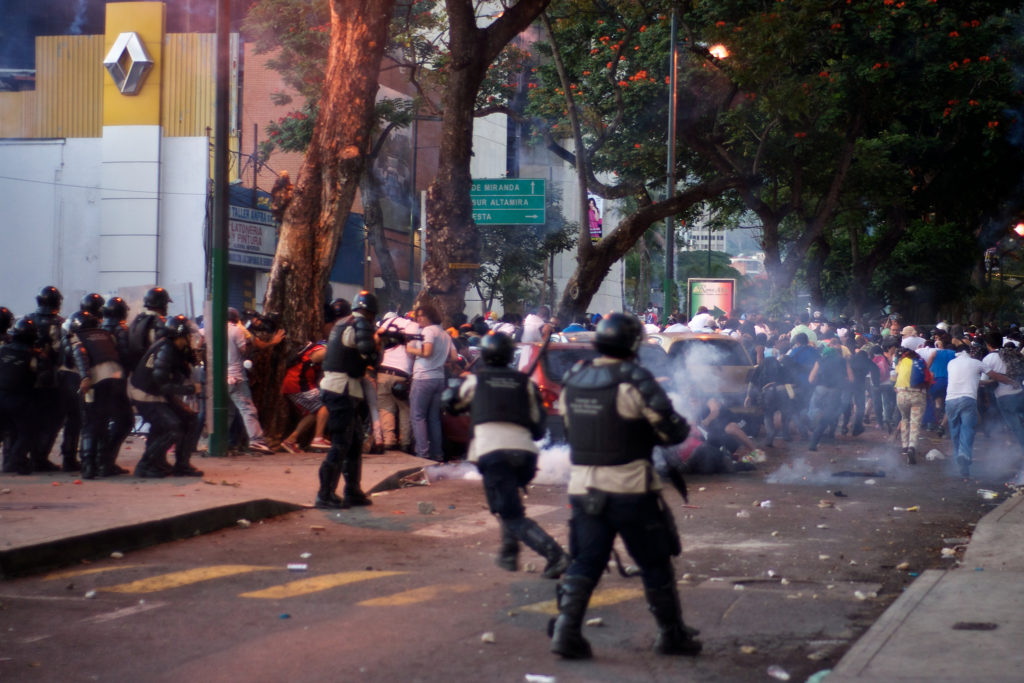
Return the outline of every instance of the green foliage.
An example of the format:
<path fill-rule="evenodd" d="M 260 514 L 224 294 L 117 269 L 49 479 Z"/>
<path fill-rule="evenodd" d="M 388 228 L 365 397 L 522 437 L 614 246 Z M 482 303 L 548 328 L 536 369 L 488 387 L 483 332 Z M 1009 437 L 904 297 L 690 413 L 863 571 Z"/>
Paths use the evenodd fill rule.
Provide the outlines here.
<path fill-rule="evenodd" d="M 561 197 L 553 188 L 549 188 L 546 213 L 549 220 L 543 225 L 492 226 L 479 224 L 478 229 L 482 241 L 481 264 L 471 283 L 487 304 L 496 299 L 508 310 L 518 310 L 522 302 L 547 300 L 544 284 L 544 276 L 549 260 L 553 255 L 573 248 L 579 226 L 565 221 L 561 209 Z"/>
<path fill-rule="evenodd" d="M 822 281 L 828 295 L 841 305 L 852 286 L 850 264 L 870 257 L 875 275 L 895 267 L 884 257 L 904 238 L 912 249 L 920 249 L 916 224 L 948 224 L 955 267 L 963 268 L 985 247 L 969 237 L 1001 214 L 1012 215 L 1020 203 L 1016 189 L 1024 164 L 1018 139 L 1023 99 L 1015 62 L 1021 53 L 1019 3 L 1003 0 L 953 4 L 928 0 L 803 0 L 795 2 L 752 0 L 698 0 L 680 6 L 679 136 L 676 173 L 682 188 L 732 170 L 749 178 L 743 203 L 730 194 L 713 200 L 716 214 L 737 216 L 752 209 L 780 225 L 774 240 L 782 260 L 803 261 L 805 252 L 795 249 L 796 242 L 821 230 L 832 252 Z M 594 171 L 613 174 L 618 182 L 657 188 L 663 183 L 666 142 L 669 2 L 563 1 L 552 5 L 554 38 L 566 65 Z M 553 64 L 538 67 L 530 91 L 530 110 L 558 137 L 568 135 L 569 109 Z M 952 292 L 940 283 L 927 289 L 937 303 Z M 882 301 L 893 299 L 888 283 L 878 283 L 875 295 Z M 844 171 L 841 151 L 853 141 L 852 164 Z M 712 57 L 710 48 L 718 44 L 728 47 L 728 58 Z"/>
<path fill-rule="evenodd" d="M 261 155 L 265 159 L 276 149 L 294 152 L 304 152 L 310 143 L 317 114 L 330 39 L 330 10 L 328 0 L 256 0 L 243 21 L 242 29 L 245 38 L 255 43 L 257 54 L 274 53 L 266 64 L 281 75 L 286 86 L 304 99 L 304 104 L 266 126 L 268 139 L 260 144 Z M 436 59 L 439 47 L 427 37 L 438 31 L 444 22 L 444 13 L 438 11 L 439 0 L 408 0 L 397 3 L 392 21 L 388 54 L 398 63 L 414 67 L 425 61 Z M 390 123 L 402 127 L 408 126 L 414 113 L 414 105 L 408 100 L 385 100 L 378 101 L 375 112 L 378 132 Z M 275 105 L 286 106 L 294 101 L 288 92 L 275 92 L 270 96 Z"/>

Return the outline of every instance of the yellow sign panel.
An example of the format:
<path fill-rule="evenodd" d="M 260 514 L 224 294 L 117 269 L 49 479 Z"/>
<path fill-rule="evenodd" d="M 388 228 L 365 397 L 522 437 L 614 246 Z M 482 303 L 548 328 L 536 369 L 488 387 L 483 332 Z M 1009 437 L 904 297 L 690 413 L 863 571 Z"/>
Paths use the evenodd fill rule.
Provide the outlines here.
<path fill-rule="evenodd" d="M 103 126 L 132 125 L 160 125 L 163 49 L 166 13 L 164 4 L 160 2 L 114 2 L 106 5 L 106 26 L 104 40 L 104 56 L 117 44 L 119 39 L 123 41 L 122 34 L 134 34 L 154 64 L 137 94 L 130 96 L 122 94 L 119 83 L 109 76 L 104 79 L 103 100 Z M 104 69 L 103 64 L 97 64 L 96 69 Z"/>

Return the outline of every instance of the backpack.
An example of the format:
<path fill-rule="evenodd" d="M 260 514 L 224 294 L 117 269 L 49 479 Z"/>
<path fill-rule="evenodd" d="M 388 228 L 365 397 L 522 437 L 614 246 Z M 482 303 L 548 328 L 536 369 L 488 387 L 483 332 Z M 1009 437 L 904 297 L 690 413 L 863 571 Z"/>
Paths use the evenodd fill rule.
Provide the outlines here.
<path fill-rule="evenodd" d="M 924 360 L 918 357 L 913 359 L 910 380 L 910 386 L 915 388 L 920 387 L 929 388 L 934 382 L 934 377 Z"/>
<path fill-rule="evenodd" d="M 1012 348 L 1003 348 L 999 349 L 999 355 L 1006 367 L 1006 375 L 1011 379 L 1015 381 L 1018 386 L 1024 381 L 1024 357 L 1021 353 L 1019 348 L 1014 347 Z"/>

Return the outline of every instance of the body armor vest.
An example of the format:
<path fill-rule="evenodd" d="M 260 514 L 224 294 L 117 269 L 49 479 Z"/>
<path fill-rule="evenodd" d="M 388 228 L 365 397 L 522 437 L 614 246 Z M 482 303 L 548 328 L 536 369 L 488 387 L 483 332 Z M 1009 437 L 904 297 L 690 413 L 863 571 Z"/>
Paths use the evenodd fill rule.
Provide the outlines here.
<path fill-rule="evenodd" d="M 35 384 L 36 374 L 32 361 L 36 358 L 37 352 L 31 346 L 15 342 L 11 342 L 0 347 L 0 391 L 10 394 L 27 394 L 31 392 Z"/>
<path fill-rule="evenodd" d="M 489 422 L 503 422 L 516 424 L 533 431 L 534 424 L 530 417 L 529 396 L 529 378 L 524 374 L 510 368 L 497 368 L 485 367 L 476 372 L 477 382 L 471 405 L 471 419 L 474 426 Z"/>
<path fill-rule="evenodd" d="M 629 382 L 627 362 L 597 366 L 588 363 L 569 372 L 563 390 L 572 465 L 607 466 L 622 465 L 637 460 L 650 459 L 656 441 L 652 426 L 643 418 L 627 419 L 620 416 L 616 406 L 619 384 Z"/>
<path fill-rule="evenodd" d="M 104 318 L 101 327 L 111 333 L 115 341 L 122 365 L 127 371 L 134 368 L 127 367 L 130 357 L 129 328 L 123 321 L 111 318 Z"/>
<path fill-rule="evenodd" d="M 154 377 L 154 372 L 158 355 L 160 354 L 164 346 L 170 343 L 165 337 L 156 342 L 140 361 L 137 367 L 130 377 L 130 383 L 137 388 L 151 395 L 161 395 L 161 388 L 156 381 Z"/>
<path fill-rule="evenodd" d="M 355 334 L 355 342 L 357 346 L 368 336 L 372 341 L 374 333 L 373 323 L 360 316 L 352 316 L 346 321 L 336 324 L 332 330 L 329 339 L 323 365 L 325 371 L 345 373 L 349 378 L 358 379 L 364 376 L 366 367 L 369 363 L 355 347 L 347 347 L 342 340 L 346 328 L 353 327 Z"/>
<path fill-rule="evenodd" d="M 120 362 L 118 350 L 114 338 L 106 329 L 87 329 L 78 331 L 76 337 L 83 347 L 88 358 L 88 367 L 93 368 L 105 362 Z"/>

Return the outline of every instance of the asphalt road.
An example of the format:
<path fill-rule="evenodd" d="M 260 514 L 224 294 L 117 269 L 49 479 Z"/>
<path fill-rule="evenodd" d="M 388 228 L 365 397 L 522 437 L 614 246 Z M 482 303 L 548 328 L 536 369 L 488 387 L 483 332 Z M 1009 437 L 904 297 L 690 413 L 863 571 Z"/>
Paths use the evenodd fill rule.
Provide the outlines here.
<path fill-rule="evenodd" d="M 310 510 L 0 585 L 0 680 L 26 681 L 525 681 L 531 673 L 568 681 L 768 681 L 770 667 L 779 667 L 796 682 L 831 666 L 924 568 L 954 568 L 958 559 L 942 557 L 968 538 L 976 521 L 996 504 L 977 494 L 980 488 L 999 490 L 1008 472 L 995 455 L 1007 449 L 1001 436 L 979 441 L 979 480 L 951 477 L 948 460 L 902 465 L 880 433 L 871 431 L 856 441 L 826 445 L 812 455 L 800 444 L 771 451 L 771 461 L 755 473 L 692 479 L 689 506 L 673 491 L 667 492 L 683 537 L 684 552 L 676 561 L 686 620 L 701 629 L 706 652 L 696 659 L 659 657 L 651 653 L 655 625 L 645 606 L 640 578 L 606 573 L 587 615 L 602 622 L 584 629 L 597 654 L 593 661 L 565 662 L 548 653 L 544 627 L 554 611 L 554 583 L 538 576 L 543 560 L 524 549 L 522 571 L 508 574 L 492 565 L 498 539 L 496 522 L 486 513 L 479 481 L 449 479 L 379 495 L 371 508 L 334 512 Z M 533 486 L 528 499 L 529 512 L 560 541 L 566 541 L 568 511 L 562 486 Z"/>

